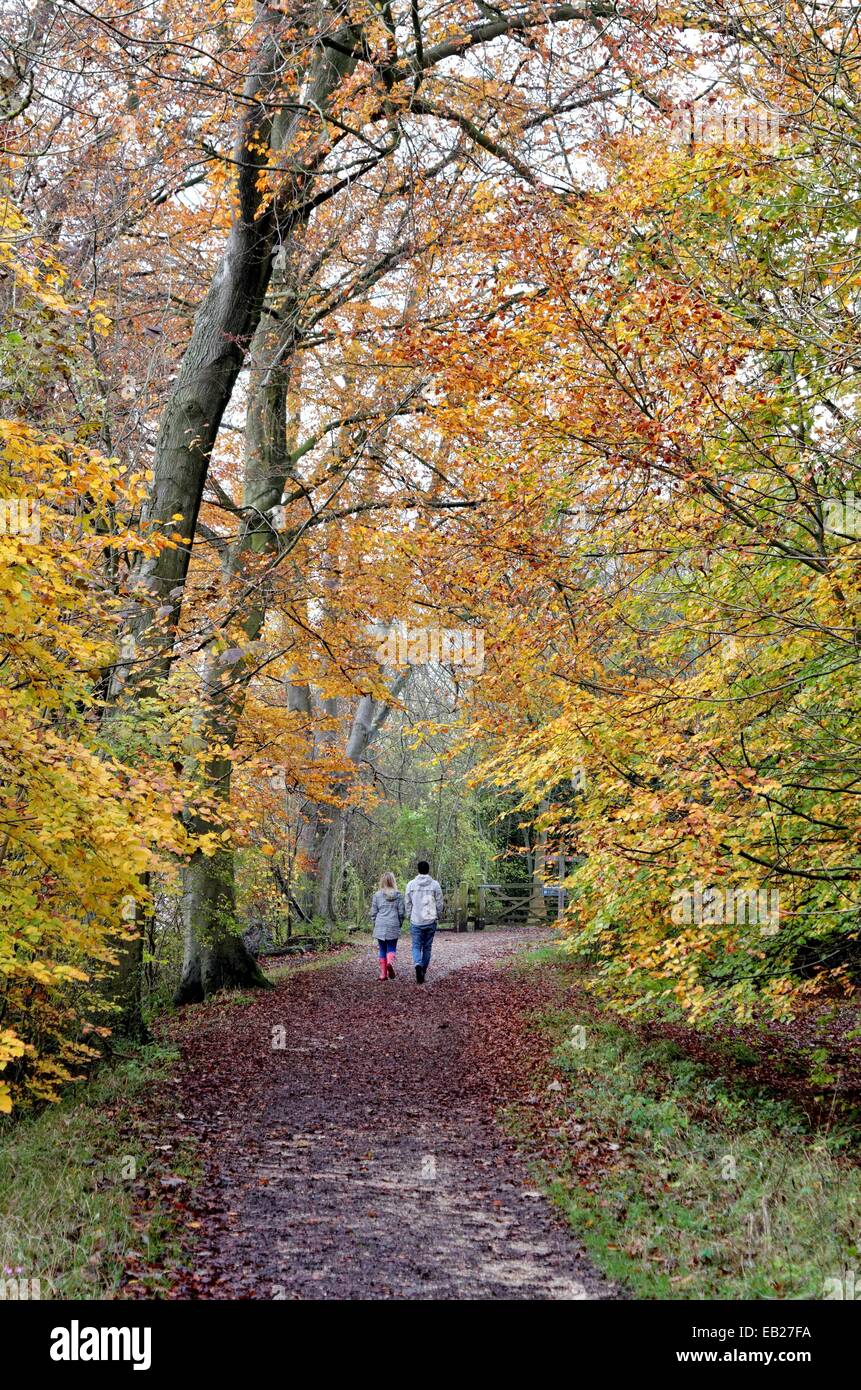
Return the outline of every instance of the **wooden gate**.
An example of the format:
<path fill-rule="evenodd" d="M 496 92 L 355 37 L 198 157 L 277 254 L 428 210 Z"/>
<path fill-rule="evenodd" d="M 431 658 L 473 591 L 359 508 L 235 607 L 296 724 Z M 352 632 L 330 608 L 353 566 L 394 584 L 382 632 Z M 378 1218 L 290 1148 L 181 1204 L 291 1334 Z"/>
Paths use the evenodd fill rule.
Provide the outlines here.
<path fill-rule="evenodd" d="M 443 919 L 455 931 L 479 930 L 489 927 L 516 927 L 538 922 L 545 919 L 532 909 L 532 889 L 528 883 L 502 885 L 496 884 L 458 885 L 446 894 L 446 908 Z"/>

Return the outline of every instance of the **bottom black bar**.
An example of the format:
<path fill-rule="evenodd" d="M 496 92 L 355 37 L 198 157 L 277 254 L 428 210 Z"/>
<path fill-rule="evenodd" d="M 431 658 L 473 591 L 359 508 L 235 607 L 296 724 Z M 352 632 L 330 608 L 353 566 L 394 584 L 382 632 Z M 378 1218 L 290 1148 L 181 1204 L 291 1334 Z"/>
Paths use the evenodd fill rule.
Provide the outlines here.
<path fill-rule="evenodd" d="M 440 1303 L 400 1310 L 380 1303 L 290 1302 L 8 1302 L 0 1303 L 0 1336 L 50 1383 L 99 1379 L 105 1374 L 170 1375 L 260 1371 L 271 1357 L 284 1373 L 295 1374 L 299 1356 L 305 1374 L 341 1365 L 351 1374 L 362 1373 L 402 1350 L 399 1376 L 411 1365 L 423 1378 L 437 1361 L 451 1372 L 478 1364 L 484 1373 L 492 1362 L 525 1353 L 536 1366 L 552 1361 L 576 1375 L 588 1357 L 592 1373 L 681 1371 L 687 1378 L 707 1365 L 728 1371 L 755 1366 L 766 1379 L 801 1368 L 818 1376 L 855 1363 L 858 1338 L 858 1315 L 842 1302 L 664 1303 L 627 1301 L 552 1303 Z M 345 1322 L 357 1321 L 355 1340 L 345 1330 Z"/>

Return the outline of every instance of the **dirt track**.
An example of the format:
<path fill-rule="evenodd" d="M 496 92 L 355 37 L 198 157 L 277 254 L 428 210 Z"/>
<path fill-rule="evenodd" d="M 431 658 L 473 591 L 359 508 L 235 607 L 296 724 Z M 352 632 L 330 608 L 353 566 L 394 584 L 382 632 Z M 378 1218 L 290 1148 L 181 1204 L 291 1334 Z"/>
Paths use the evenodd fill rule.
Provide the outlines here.
<path fill-rule="evenodd" d="M 536 1003 L 528 978 L 499 969 L 496 961 L 529 939 L 522 933 L 438 934 L 428 983 L 419 988 L 410 969 L 408 937 L 401 941 L 398 979 L 380 984 L 370 952 L 316 969 L 299 971 L 244 1006 L 229 1003 L 185 1012 L 177 1028 L 183 1052 L 178 1113 L 200 1147 L 208 1178 L 186 1201 L 203 1234 L 174 1295 L 187 1298 L 442 1299 L 565 1299 L 615 1297 L 540 1195 L 493 1114 L 523 1084 L 522 1049 L 533 1045 L 522 1029 L 522 1012 Z"/>

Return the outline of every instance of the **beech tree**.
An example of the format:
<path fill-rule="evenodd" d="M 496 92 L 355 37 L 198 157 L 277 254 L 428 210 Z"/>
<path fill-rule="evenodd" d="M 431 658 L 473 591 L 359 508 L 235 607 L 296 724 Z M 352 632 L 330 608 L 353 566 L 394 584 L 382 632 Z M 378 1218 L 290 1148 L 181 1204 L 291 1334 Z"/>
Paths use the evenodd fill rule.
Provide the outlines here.
<path fill-rule="evenodd" d="M 841 919 L 851 906 L 827 896 L 853 876 L 848 695 L 855 645 L 852 531 L 852 208 L 856 111 L 851 24 L 835 46 L 795 7 L 712 6 L 646 14 L 632 6 L 320 3 L 134 11 L 6 1 L 0 89 L 5 135 L 10 241 L 33 239 L 38 265 L 10 255 L 1 291 L 15 312 L 62 267 L 63 293 L 31 314 L 40 332 L 4 336 L 3 382 L 14 394 L 9 437 L 29 426 L 33 465 L 52 438 L 113 480 L 125 540 L 100 555 L 106 640 L 84 682 L 104 764 L 136 769 L 159 803 L 138 868 L 140 913 L 151 905 L 145 877 L 180 859 L 185 944 L 180 1000 L 265 979 L 241 941 L 235 874 L 237 852 L 279 863 L 268 827 L 287 826 L 317 914 L 329 922 L 337 911 L 340 848 L 375 803 L 372 760 L 416 688 L 416 675 L 376 659 L 369 632 L 423 622 L 494 634 L 481 680 L 462 680 L 472 724 L 450 731 L 452 758 L 481 748 L 487 781 L 521 799 L 531 853 L 585 845 L 582 931 L 604 933 L 608 982 L 632 968 L 646 990 L 671 976 L 684 1008 L 707 1009 L 700 942 L 655 925 L 669 874 L 707 851 L 710 871 L 737 875 L 750 863 L 781 884 L 799 918 L 816 901 Z M 782 123 L 777 148 L 736 150 L 699 138 L 714 111 L 750 102 Z M 788 697 L 750 672 L 725 693 L 717 637 L 760 650 L 786 636 Z M 143 933 L 118 932 L 109 988 L 130 1032 L 139 1031 Z M 626 953 L 600 905 L 612 875 L 650 923 Z M 602 801 L 553 784 L 571 750 L 613 771 Z M 767 950 L 776 1007 L 794 995 L 793 959 Z M 111 497 L 94 484 L 80 505 L 111 536 Z M 788 763 L 814 751 L 824 780 L 789 784 Z M 281 823 L 267 789 L 274 770 L 285 787 Z M 757 738 L 771 731 L 779 777 Z M 814 295 L 802 267 L 811 264 L 825 289 Z M 702 749 L 721 767 L 701 781 Z M 680 817 L 680 786 L 698 813 Z"/>
<path fill-rule="evenodd" d="M 411 11 L 407 52 L 399 48 L 399 27 L 391 13 L 313 6 L 296 26 L 266 6 L 259 9 L 252 33 L 250 71 L 241 97 L 245 110 L 235 145 L 236 211 L 225 253 L 201 308 L 161 420 L 145 520 L 150 526 L 170 532 L 175 542 L 141 567 L 136 579 L 138 602 L 128 663 L 117 667 L 113 688 L 141 696 L 156 690 L 170 668 L 194 533 L 212 451 L 249 344 L 259 325 L 276 249 L 289 266 L 311 213 L 384 159 L 392 159 L 402 140 L 403 113 L 451 123 L 482 149 L 532 180 L 522 159 L 484 131 L 465 110 L 416 95 L 427 73 L 449 60 L 511 34 L 526 34 L 549 23 L 584 18 L 593 12 L 560 5 L 536 20 L 520 9 L 479 22 L 425 47 L 418 12 Z M 199 855 L 191 868 L 185 908 L 188 947 L 181 997 L 195 997 L 200 989 L 226 983 L 260 983 L 259 971 L 235 939 L 219 932 L 207 948 L 206 964 L 199 972 L 192 940 L 195 930 L 212 936 L 216 901 L 229 909 L 230 893 L 214 886 Z M 332 168 L 332 154 L 351 130 L 345 119 L 358 102 L 363 117 L 382 124 L 382 143 L 372 143 L 372 153 Z M 288 380 L 292 343 L 290 309 L 277 353 L 277 379 Z M 258 510 L 261 499 L 273 504 L 281 476 L 277 468 L 265 477 L 266 497 L 245 503 Z M 271 398 L 248 418 L 271 420 L 273 379 L 268 368 L 264 389 Z M 208 698 L 226 679 L 217 662 L 204 679 Z M 232 741 L 236 705 L 224 709 L 222 732 Z M 251 616 L 245 633 L 252 641 L 260 619 Z M 600 88 L 578 99 L 584 103 L 604 95 Z M 228 867 L 222 863 L 214 877 L 222 881 Z M 223 785 L 227 769 L 213 769 Z"/>

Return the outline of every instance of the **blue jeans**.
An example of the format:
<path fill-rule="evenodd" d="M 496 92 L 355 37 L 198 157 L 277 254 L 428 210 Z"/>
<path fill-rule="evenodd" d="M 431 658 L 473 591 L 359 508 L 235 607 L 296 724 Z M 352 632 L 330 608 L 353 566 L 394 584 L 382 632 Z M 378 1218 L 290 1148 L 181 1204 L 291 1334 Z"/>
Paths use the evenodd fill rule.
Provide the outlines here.
<path fill-rule="evenodd" d="M 421 966 L 426 970 L 430 962 L 433 942 L 437 926 L 437 921 L 426 925 L 411 924 L 412 956 L 414 966 Z"/>
<path fill-rule="evenodd" d="M 382 960 L 389 954 L 396 954 L 398 939 L 394 938 L 387 940 L 377 939 L 379 956 Z"/>

